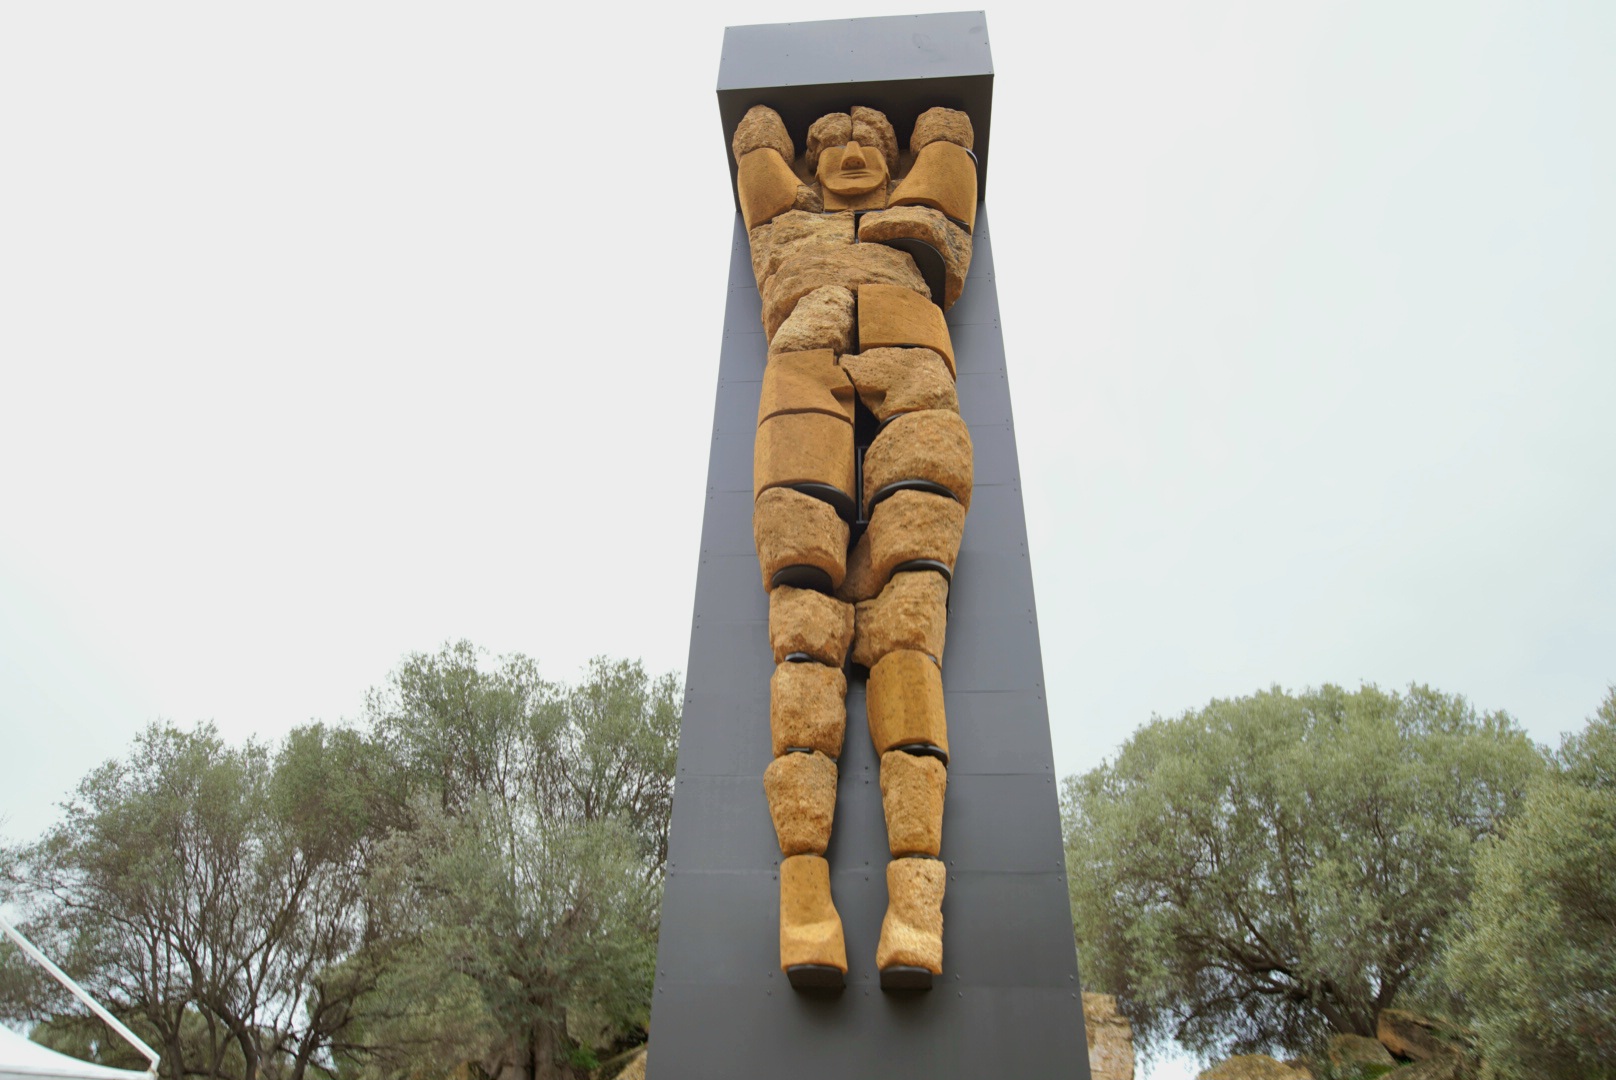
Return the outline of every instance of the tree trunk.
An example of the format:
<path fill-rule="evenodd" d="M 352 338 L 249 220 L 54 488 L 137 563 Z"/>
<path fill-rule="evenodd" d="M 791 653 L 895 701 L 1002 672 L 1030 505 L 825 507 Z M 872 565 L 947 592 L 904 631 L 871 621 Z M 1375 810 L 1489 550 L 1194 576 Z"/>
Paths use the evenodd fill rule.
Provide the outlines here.
<path fill-rule="evenodd" d="M 566 1039 L 563 1030 L 564 1020 L 543 1019 L 535 1023 L 532 1035 L 532 1056 L 531 1063 L 533 1080 L 573 1080 L 574 1074 L 571 1066 L 562 1060 L 562 1053 Z"/>

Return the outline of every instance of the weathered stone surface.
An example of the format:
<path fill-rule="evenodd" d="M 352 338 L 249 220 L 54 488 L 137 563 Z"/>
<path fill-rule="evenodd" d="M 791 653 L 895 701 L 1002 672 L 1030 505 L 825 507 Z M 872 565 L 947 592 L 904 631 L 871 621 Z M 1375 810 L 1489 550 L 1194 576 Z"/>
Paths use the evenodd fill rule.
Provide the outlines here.
<path fill-rule="evenodd" d="M 1474 1046 L 1473 1035 L 1456 1025 L 1407 1011 L 1387 1009 L 1381 1012 L 1377 1019 L 1377 1039 L 1386 1049 L 1398 1057 L 1418 1061 L 1426 1060 L 1441 1054 L 1462 1052 Z"/>
<path fill-rule="evenodd" d="M 849 424 L 854 423 L 853 401 L 855 390 L 847 374 L 836 362 L 836 355 L 828 349 L 811 350 L 777 354 L 769 359 L 763 376 L 758 417 L 759 424 L 774 416 L 791 413 L 817 412 L 838 418 Z"/>
<path fill-rule="evenodd" d="M 821 213 L 824 209 L 822 197 L 819 191 L 809 185 L 799 185 L 793 208 L 797 210 L 813 213 Z"/>
<path fill-rule="evenodd" d="M 827 214 L 788 209 L 770 221 L 749 230 L 750 253 L 756 282 L 761 290 L 786 258 L 806 251 L 843 248 L 853 245 L 855 236 L 854 215 L 850 212 Z"/>
<path fill-rule="evenodd" d="M 788 163 L 794 159 L 795 151 L 789 132 L 779 114 L 767 106 L 760 105 L 751 107 L 738 124 L 732 139 L 732 151 L 738 163 L 748 154 L 760 148 L 772 148 Z"/>
<path fill-rule="evenodd" d="M 971 261 L 972 245 L 971 235 L 948 219 L 942 211 L 924 205 L 910 205 L 869 212 L 863 215 L 858 224 L 858 238 L 861 243 L 886 243 L 899 239 L 915 239 L 929 244 L 942 255 L 945 269 L 945 294 L 942 305 L 945 311 L 961 296 Z"/>
<path fill-rule="evenodd" d="M 907 855 L 939 856 L 940 852 L 944 802 L 947 783 L 947 768 L 935 757 L 911 755 L 898 751 L 882 754 L 880 768 L 880 786 L 891 855 L 896 858 Z"/>
<path fill-rule="evenodd" d="M 969 116 L 961 111 L 939 107 L 935 107 L 925 111 L 918 117 L 910 139 L 910 151 L 916 154 L 924 147 L 934 142 L 949 142 L 969 150 L 974 148 L 974 130 Z"/>
<path fill-rule="evenodd" d="M 1395 1066 L 1395 1061 L 1389 1052 L 1378 1040 L 1364 1036 L 1342 1034 L 1331 1037 L 1326 1047 L 1326 1058 L 1337 1070 L 1365 1066 Z"/>
<path fill-rule="evenodd" d="M 836 593 L 838 598 L 851 603 L 856 603 L 878 595 L 885 582 L 876 578 L 870 558 L 870 545 L 867 531 L 854 546 L 848 557 L 846 577 Z"/>
<path fill-rule="evenodd" d="M 1317 1080 L 1310 1061 L 1302 1057 L 1285 1058 L 1282 1063 L 1293 1071 L 1303 1080 Z"/>
<path fill-rule="evenodd" d="M 866 534 L 870 543 L 871 568 L 876 580 L 884 584 L 899 564 L 916 559 L 929 559 L 941 562 L 952 572 L 961 542 L 965 518 L 965 508 L 954 499 L 919 491 L 899 491 L 882 501 L 871 514 Z"/>
<path fill-rule="evenodd" d="M 1303 1080 L 1302 1074 L 1267 1055 L 1237 1055 L 1220 1062 L 1198 1074 L 1197 1080 Z"/>
<path fill-rule="evenodd" d="M 1131 1023 L 1118 1011 L 1115 996 L 1083 992 L 1082 1001 L 1089 1060 L 1092 1080 L 1135 1080 L 1135 1057 Z"/>
<path fill-rule="evenodd" d="M 846 725 L 846 679 L 841 669 L 820 664 L 786 662 L 778 665 L 770 682 L 771 700 L 770 716 L 772 751 L 776 758 L 794 749 L 811 749 L 834 759 L 840 756 Z"/>
<path fill-rule="evenodd" d="M 782 859 L 780 867 L 781 905 L 780 924 L 781 970 L 800 964 L 818 964 L 834 967 L 846 973 L 847 965 L 842 926 L 831 896 L 829 868 L 825 858 L 817 855 L 799 855 Z"/>
<path fill-rule="evenodd" d="M 771 338 L 769 350 L 771 356 L 783 353 L 827 348 L 840 356 L 851 349 L 855 322 L 853 290 L 843 287 L 827 286 L 813 290 L 798 300 L 793 311 Z"/>
<path fill-rule="evenodd" d="M 887 246 L 855 244 L 844 248 L 808 250 L 787 258 L 770 278 L 763 291 L 763 315 L 765 331 L 771 338 L 790 314 L 798 300 L 816 289 L 829 285 L 851 288 L 873 284 L 887 285 L 916 292 L 929 300 L 929 290 L 910 256 Z M 907 341 L 890 344 L 912 344 Z M 927 342 L 914 342 L 931 347 Z"/>
<path fill-rule="evenodd" d="M 852 117 L 847 113 L 838 112 L 824 115 L 811 125 L 807 135 L 805 155 L 808 168 L 812 171 L 817 171 L 821 153 L 825 148 L 843 146 L 852 139 L 853 127 Z"/>
<path fill-rule="evenodd" d="M 864 497 L 867 507 L 875 493 L 893 482 L 921 479 L 940 484 L 952 492 L 968 511 L 971 502 L 973 481 L 973 451 L 968 427 L 958 413 L 944 410 L 903 413 L 881 430 L 869 447 L 864 458 Z"/>
<path fill-rule="evenodd" d="M 789 165 L 773 149 L 765 147 L 751 152 L 739 162 L 737 177 L 737 190 L 743 219 L 749 230 L 759 226 L 782 214 L 792 210 L 796 201 L 799 182 Z"/>
<path fill-rule="evenodd" d="M 1442 1053 L 1422 1061 L 1399 1068 L 1386 1075 L 1391 1080 L 1477 1080 L 1482 1074 L 1481 1064 L 1474 1055 L 1469 1053 Z"/>
<path fill-rule="evenodd" d="M 824 854 L 831 834 L 836 796 L 837 768 L 835 761 L 822 752 L 788 753 L 775 758 L 765 770 L 764 786 L 782 855 Z"/>
<path fill-rule="evenodd" d="M 769 595 L 769 630 L 774 659 L 777 664 L 793 653 L 805 653 L 818 663 L 839 669 L 846 658 L 855 627 L 853 605 L 812 590 L 778 586 Z"/>
<path fill-rule="evenodd" d="M 894 129 L 885 114 L 877 110 L 863 106 L 854 106 L 851 111 L 852 128 L 851 139 L 863 145 L 877 148 L 883 156 L 890 175 L 898 169 L 899 155 L 898 141 Z"/>
<path fill-rule="evenodd" d="M 879 210 L 886 206 L 890 177 L 887 163 L 879 148 L 855 140 L 842 147 L 827 147 L 821 153 L 815 176 L 826 210 Z"/>
<path fill-rule="evenodd" d="M 861 353 L 842 355 L 840 365 L 852 380 L 863 403 L 881 421 L 904 412 L 941 409 L 958 412 L 957 390 L 948 366 L 940 355 L 930 349 L 910 348 L 870 348 Z M 800 310 L 809 297 L 798 304 Z"/>
<path fill-rule="evenodd" d="M 833 589 L 840 585 L 845 575 L 849 528 L 828 503 L 786 488 L 771 488 L 758 495 L 754 509 L 754 539 L 759 556 L 764 587 L 769 590 L 775 572 L 791 566 L 810 566 L 823 570 L 829 575 Z"/>
<path fill-rule="evenodd" d="M 830 485 L 850 497 L 854 497 L 855 457 L 853 426 L 849 421 L 822 413 L 804 412 L 775 415 L 760 423 L 754 447 L 754 492 L 760 494 L 767 489 L 809 483 Z"/>
<path fill-rule="evenodd" d="M 975 161 L 965 149 L 952 143 L 939 141 L 928 144 L 919 151 L 910 170 L 892 193 L 888 205 L 921 205 L 930 206 L 963 223 L 967 229 L 973 228 L 977 205 L 977 171 Z"/>
<path fill-rule="evenodd" d="M 892 347 L 919 347 L 931 350 L 943 358 L 952 377 L 956 371 L 952 342 L 942 310 L 929 300 L 928 292 L 872 282 L 857 288 L 857 309 L 860 349 L 865 350 Z"/>
<path fill-rule="evenodd" d="M 942 972 L 942 938 L 943 924 L 941 908 L 946 882 L 946 866 L 941 860 L 922 858 L 901 858 L 889 862 L 887 870 L 889 905 L 883 921 L 877 949 L 877 967 L 883 969 L 893 966 L 910 966 L 923 968 L 936 975 Z"/>
<path fill-rule="evenodd" d="M 877 597 L 857 604 L 853 641 L 853 662 L 869 669 L 890 652 L 905 650 L 923 652 L 937 661 L 942 661 L 946 633 L 949 584 L 942 575 L 933 571 L 911 571 L 894 574 Z"/>
<path fill-rule="evenodd" d="M 899 651 L 887 655 L 872 667 L 867 684 L 867 712 L 869 729 L 876 753 L 883 754 L 900 746 L 925 745 L 939 747 L 946 755 L 948 748 L 945 708 L 940 668 L 926 654 L 916 651 Z"/>

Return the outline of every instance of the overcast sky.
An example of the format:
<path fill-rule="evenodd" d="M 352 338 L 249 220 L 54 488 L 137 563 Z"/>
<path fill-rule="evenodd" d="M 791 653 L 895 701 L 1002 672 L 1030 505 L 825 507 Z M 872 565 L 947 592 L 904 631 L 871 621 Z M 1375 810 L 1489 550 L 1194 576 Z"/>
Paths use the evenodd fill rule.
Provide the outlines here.
<path fill-rule="evenodd" d="M 724 25 L 923 11 L 934 5 L 607 4 L 37 4 L 0 7 L 0 713 L 8 780 L 0 789 L 0 833 L 33 837 L 82 773 L 156 718 L 273 738 L 307 719 L 350 719 L 403 655 L 457 638 L 536 657 L 550 677 L 573 678 L 590 655 L 640 656 L 654 672 L 686 662 L 733 205 L 713 89 Z M 1274 3 L 1013 4 L 987 10 L 996 73 L 990 205 L 1058 770 L 1091 769 L 1145 720 L 1264 687 L 1423 681 L 1513 714 L 1542 742 L 1582 725 L 1616 674 L 1616 4 Z"/>

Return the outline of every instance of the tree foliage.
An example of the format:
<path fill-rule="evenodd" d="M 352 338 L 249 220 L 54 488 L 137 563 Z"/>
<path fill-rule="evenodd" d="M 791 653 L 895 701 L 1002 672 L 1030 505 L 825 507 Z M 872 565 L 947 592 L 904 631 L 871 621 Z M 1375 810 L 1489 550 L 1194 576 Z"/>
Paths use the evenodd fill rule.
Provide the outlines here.
<path fill-rule="evenodd" d="M 1062 802 L 1072 906 L 1085 981 L 1118 996 L 1146 1045 L 1161 1048 L 1171 1038 L 1200 1053 L 1306 1049 L 1325 1032 L 1373 1035 L 1377 1014 L 1429 969 L 1438 936 L 1470 890 L 1472 848 L 1509 812 L 1541 765 L 1540 755 L 1507 715 L 1479 715 L 1462 698 L 1415 686 L 1405 694 L 1326 687 L 1294 695 L 1275 689 L 1147 723 L 1122 748 L 1115 761 L 1066 782 Z"/>
<path fill-rule="evenodd" d="M 1512 1080 L 1609 1080 L 1616 1077 L 1616 691 L 1614 687 L 1582 733 L 1566 739 L 1550 771 L 1533 784 L 1520 809 L 1495 841 L 1485 844 L 1477 857 L 1477 890 L 1449 957 L 1448 972 L 1474 1012 L 1483 1055 L 1493 1075 Z"/>
<path fill-rule="evenodd" d="M 597 1048 L 642 1038 L 647 1019 L 680 707 L 675 678 L 650 679 L 637 663 L 594 661 L 579 686 L 545 682 L 527 657 L 489 658 L 465 642 L 411 657 L 369 698 L 363 726 L 299 726 L 278 744 L 228 745 L 212 726 L 151 725 L 124 756 L 98 765 L 80 784 L 61 821 L 35 842 L 5 853 L 0 899 L 22 906 L 25 931 L 162 1053 L 165 1076 L 290 1080 L 332 1075 L 441 1076 L 468 1065 L 515 1080 L 567 1076 Z M 37 1023 L 36 1038 L 84 1056 L 122 1063 L 102 1027 L 10 951 L 0 947 L 0 1018 Z"/>

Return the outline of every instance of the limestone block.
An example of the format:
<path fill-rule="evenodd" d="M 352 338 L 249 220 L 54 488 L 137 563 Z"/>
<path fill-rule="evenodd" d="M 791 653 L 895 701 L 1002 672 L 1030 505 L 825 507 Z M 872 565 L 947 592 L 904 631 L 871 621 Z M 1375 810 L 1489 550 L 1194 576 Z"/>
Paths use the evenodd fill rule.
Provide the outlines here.
<path fill-rule="evenodd" d="M 763 289 L 763 316 L 766 333 L 772 338 L 800 298 L 816 289 L 829 285 L 860 289 L 871 284 L 894 286 L 896 291 L 912 291 L 929 302 L 929 291 L 910 255 L 887 246 L 856 244 L 845 248 L 804 251 L 785 259 Z M 876 344 L 918 344 L 936 348 L 927 341 L 876 342 Z"/>
<path fill-rule="evenodd" d="M 833 416 L 851 425 L 854 418 L 853 400 L 855 392 L 848 375 L 837 365 L 836 354 L 827 349 L 777 354 L 769 359 L 763 378 L 758 416 L 759 423 L 777 415 L 811 412 Z"/>
<path fill-rule="evenodd" d="M 919 150 L 909 171 L 891 195 L 889 206 L 918 205 L 930 206 L 961 223 L 968 229 L 973 228 L 977 205 L 977 168 L 975 160 L 965 149 L 950 142 L 938 141 L 929 144 Z"/>
<path fill-rule="evenodd" d="M 826 148 L 843 146 L 852 139 L 853 123 L 850 114 L 837 112 L 822 116 L 811 125 L 807 136 L 805 156 L 809 170 L 817 170 L 821 153 Z"/>
<path fill-rule="evenodd" d="M 931 571 L 912 571 L 894 574 L 877 597 L 857 604 L 853 641 L 853 662 L 870 669 L 887 654 L 900 650 L 910 650 L 924 653 L 940 663 L 943 657 L 946 632 L 949 584 L 941 574 Z M 777 589 L 774 595 L 778 596 L 783 590 Z"/>
<path fill-rule="evenodd" d="M 1376 1018 L 1376 1036 L 1379 1042 L 1399 1058 L 1422 1061 L 1444 1054 L 1465 1052 L 1473 1048 L 1475 1040 L 1473 1033 L 1454 1024 L 1408 1011 L 1387 1009 L 1381 1011 Z"/>
<path fill-rule="evenodd" d="M 750 250 L 755 279 L 761 290 L 785 259 L 800 252 L 852 246 L 855 236 L 855 227 L 852 213 L 823 214 L 788 208 L 770 221 L 749 230 Z"/>
<path fill-rule="evenodd" d="M 966 508 L 954 499 L 919 491 L 899 491 L 881 502 L 872 512 L 866 534 L 869 540 L 872 573 L 883 586 L 898 565 L 916 559 L 934 560 L 953 570 L 963 532 Z"/>
<path fill-rule="evenodd" d="M 1351 1034 L 1332 1035 L 1326 1046 L 1325 1057 L 1330 1064 L 1336 1067 L 1336 1071 L 1342 1073 L 1359 1071 L 1365 1066 L 1377 1066 L 1387 1070 L 1397 1063 L 1390 1053 L 1377 1039 Z"/>
<path fill-rule="evenodd" d="M 1302 1080 L 1304 1073 L 1267 1055 L 1237 1055 L 1226 1059 L 1197 1074 L 1197 1080 Z"/>
<path fill-rule="evenodd" d="M 902 746 L 935 746 L 946 754 L 948 749 L 945 709 L 940 667 L 923 652 L 903 650 L 888 654 L 872 667 L 867 684 L 867 710 L 870 732 L 876 753 L 881 754 Z"/>
<path fill-rule="evenodd" d="M 823 856 L 804 854 L 782 859 L 780 866 L 781 904 L 780 919 L 781 966 L 783 971 L 795 965 L 812 964 L 837 968 L 845 974 L 847 966 L 842 926 L 831 896 L 829 866 Z"/>
<path fill-rule="evenodd" d="M 857 308 L 860 350 L 891 347 L 919 347 L 932 350 L 944 359 L 951 376 L 956 372 L 953 346 L 942 310 L 929 300 L 929 294 L 923 289 L 895 288 L 892 283 L 871 283 L 857 287 Z M 874 245 L 870 250 L 889 250 Z M 865 245 L 857 245 L 855 250 L 863 250 Z"/>
<path fill-rule="evenodd" d="M 810 749 L 834 759 L 840 756 L 846 727 L 846 678 L 840 667 L 829 667 L 821 664 L 785 662 L 778 665 L 770 682 L 771 699 L 770 716 L 772 752 L 777 757 L 795 749 Z"/>
<path fill-rule="evenodd" d="M 864 458 L 863 497 L 867 507 L 876 492 L 892 483 L 905 480 L 925 480 L 941 485 L 954 494 L 964 508 L 969 509 L 973 482 L 973 451 L 968 426 L 956 411 L 928 410 L 899 415 L 881 430 L 868 448 Z"/>
<path fill-rule="evenodd" d="M 756 495 L 772 488 L 808 484 L 827 484 L 851 498 L 855 490 L 855 456 L 853 426 L 850 421 L 821 413 L 805 412 L 780 414 L 763 421 L 759 426 L 754 449 L 754 490 Z"/>
<path fill-rule="evenodd" d="M 782 855 L 824 854 L 831 833 L 836 796 L 837 768 L 835 761 L 821 752 L 789 753 L 775 758 L 765 770 L 764 787 Z"/>
<path fill-rule="evenodd" d="M 826 210 L 877 210 L 886 207 L 890 176 L 887 161 L 879 148 L 855 139 L 841 147 L 827 147 L 821 152 L 815 175 Z"/>
<path fill-rule="evenodd" d="M 884 580 L 877 580 L 871 563 L 869 538 L 867 531 L 854 546 L 848 557 L 846 574 L 843 583 L 836 591 L 836 596 L 843 601 L 855 603 L 877 596 L 884 584 Z"/>
<path fill-rule="evenodd" d="M 946 865 L 939 860 L 923 858 L 900 858 L 889 863 L 887 873 L 889 904 L 883 921 L 877 949 L 877 967 L 883 969 L 894 966 L 921 967 L 935 975 L 942 972 L 942 917 L 941 908 L 946 882 Z"/>
<path fill-rule="evenodd" d="M 974 149 L 974 131 L 969 116 L 962 111 L 939 107 L 934 107 L 923 112 L 917 119 L 910 140 L 910 152 L 917 154 L 927 145 L 938 141 L 949 142 L 967 149 Z"/>
<path fill-rule="evenodd" d="M 860 243 L 886 243 L 899 239 L 913 239 L 923 241 L 937 250 L 943 257 L 945 276 L 945 294 L 942 305 L 946 311 L 962 294 L 972 255 L 972 242 L 970 234 L 950 220 L 942 211 L 923 205 L 906 205 L 864 214 L 858 224 L 858 238 Z"/>
<path fill-rule="evenodd" d="M 838 355 L 848 353 L 852 346 L 855 321 L 853 290 L 844 287 L 826 286 L 812 291 L 799 299 L 790 315 L 773 335 L 769 348 L 770 356 L 788 352 L 828 349 Z"/>
<path fill-rule="evenodd" d="M 822 197 L 819 191 L 812 187 L 804 184 L 799 184 L 794 209 L 817 214 L 823 212 L 824 208 Z"/>
<path fill-rule="evenodd" d="M 1082 1002 L 1091 1080 L 1135 1080 L 1135 1056 L 1131 1023 L 1119 1011 L 1115 996 L 1083 992 Z"/>
<path fill-rule="evenodd" d="M 938 758 L 892 751 L 882 755 L 880 767 L 880 785 L 891 855 L 895 858 L 907 855 L 939 856 L 948 770 Z"/>
<path fill-rule="evenodd" d="M 812 590 L 781 586 L 771 592 L 769 598 L 769 630 L 774 659 L 777 664 L 793 653 L 805 653 L 819 664 L 842 668 L 854 633 L 854 608 L 851 604 Z"/>
<path fill-rule="evenodd" d="M 737 162 L 758 148 L 772 148 L 788 163 L 793 160 L 795 153 L 793 142 L 783 121 L 776 111 L 766 106 L 760 105 L 751 107 L 740 121 L 732 139 L 732 151 Z"/>
<path fill-rule="evenodd" d="M 889 174 L 897 171 L 899 160 L 899 148 L 895 131 L 885 114 L 875 109 L 862 106 L 854 106 L 851 111 L 852 128 L 851 139 L 863 145 L 877 148 L 883 155 Z"/>
<path fill-rule="evenodd" d="M 794 208 L 797 197 L 798 179 L 785 160 L 772 148 L 765 147 L 752 151 L 740 160 L 737 175 L 737 187 L 743 218 L 749 231 Z"/>
<path fill-rule="evenodd" d="M 865 406 L 882 422 L 897 414 L 914 411 L 940 409 L 958 411 L 957 390 L 948 366 L 940 355 L 929 349 L 909 348 L 870 348 L 861 353 L 841 356 L 840 366 L 848 374 Z M 798 304 L 799 312 L 808 299 Z"/>
<path fill-rule="evenodd" d="M 828 574 L 832 591 L 841 584 L 845 575 L 849 527 L 826 502 L 787 488 L 770 488 L 757 497 L 754 509 L 754 539 L 759 556 L 765 590 L 772 588 L 772 578 L 777 571 L 794 566 L 814 567 Z"/>

